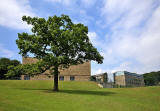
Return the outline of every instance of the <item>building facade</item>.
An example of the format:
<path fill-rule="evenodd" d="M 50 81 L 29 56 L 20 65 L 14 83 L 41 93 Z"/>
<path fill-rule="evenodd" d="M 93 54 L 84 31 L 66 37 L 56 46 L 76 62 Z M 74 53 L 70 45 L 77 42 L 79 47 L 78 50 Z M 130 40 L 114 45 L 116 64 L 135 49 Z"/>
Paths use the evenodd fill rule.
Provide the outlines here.
<path fill-rule="evenodd" d="M 106 73 L 100 73 L 102 74 L 97 74 L 92 76 L 94 77 L 96 82 L 100 83 L 104 83 L 108 82 L 108 74 Z"/>
<path fill-rule="evenodd" d="M 144 80 L 143 75 L 138 74 L 125 71 L 117 71 L 119 72 L 115 72 L 113 75 L 114 79 L 114 84 L 119 86 L 123 86 L 130 87 L 130 86 L 133 87 L 144 86 Z"/>
<path fill-rule="evenodd" d="M 90 80 L 91 72 L 91 66 L 90 62 L 85 62 L 85 63 L 77 65 L 73 65 L 71 66 L 67 69 L 59 69 L 60 74 L 59 75 L 59 80 L 64 81 L 88 81 Z M 48 70 L 42 74 L 31 77 L 30 77 L 26 75 L 22 75 L 21 78 L 23 80 L 53 80 L 53 75 L 51 75 L 49 74 L 49 70 Z M 38 59 L 32 58 L 23 58 L 22 63 L 23 64 L 30 64 L 35 63 L 39 60 Z"/>

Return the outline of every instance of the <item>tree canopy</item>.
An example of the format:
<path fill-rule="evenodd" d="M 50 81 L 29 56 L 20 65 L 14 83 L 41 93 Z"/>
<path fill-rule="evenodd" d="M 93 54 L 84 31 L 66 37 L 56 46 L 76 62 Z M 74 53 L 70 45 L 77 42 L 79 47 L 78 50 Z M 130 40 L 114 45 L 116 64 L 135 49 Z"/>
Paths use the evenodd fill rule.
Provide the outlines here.
<path fill-rule="evenodd" d="M 143 74 L 144 78 L 145 85 L 149 86 L 156 85 L 160 85 L 160 71 L 156 71 L 158 72 L 152 72 Z"/>
<path fill-rule="evenodd" d="M 60 17 L 56 16 L 50 17 L 47 20 L 43 18 L 33 17 L 33 18 L 29 16 L 23 16 L 22 19 L 24 21 L 28 23 L 26 24 L 32 25 L 32 34 L 24 33 L 26 32 L 20 33 L 18 33 L 18 38 L 16 41 L 17 45 L 20 50 L 20 54 L 25 57 L 29 56 L 29 54 L 32 54 L 37 58 L 47 63 L 49 67 L 53 69 L 54 78 L 55 90 L 58 90 L 58 85 L 57 87 L 58 81 L 58 67 L 68 67 L 71 65 L 81 64 L 87 61 L 93 60 L 98 62 L 96 63 L 103 63 L 103 58 L 97 50 L 92 44 L 89 39 L 88 35 L 88 27 L 80 23 L 76 24 L 73 23 L 69 17 L 69 16 L 65 15 L 61 15 Z"/>
<path fill-rule="evenodd" d="M 24 75 L 34 76 L 40 74 L 44 72 L 48 69 L 50 68 L 47 64 L 47 63 L 41 60 L 40 59 L 37 63 L 31 64 L 22 64 L 15 66 L 12 65 L 8 66 L 8 70 L 7 74 L 4 75 L 8 78 L 19 77 L 23 74 Z"/>
<path fill-rule="evenodd" d="M 5 75 L 8 71 L 9 70 L 8 67 L 13 66 L 14 67 L 20 64 L 21 63 L 17 60 L 11 60 L 8 58 L 0 58 L 0 79 L 6 79 L 6 76 Z"/>

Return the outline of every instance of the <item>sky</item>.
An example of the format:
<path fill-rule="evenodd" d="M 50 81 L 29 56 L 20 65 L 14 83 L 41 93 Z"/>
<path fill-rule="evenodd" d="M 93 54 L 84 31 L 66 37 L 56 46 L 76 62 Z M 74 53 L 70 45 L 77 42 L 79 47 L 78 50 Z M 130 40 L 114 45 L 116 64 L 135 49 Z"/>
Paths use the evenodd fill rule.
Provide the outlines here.
<path fill-rule="evenodd" d="M 12 59 L 17 59 L 21 61 L 22 59 L 21 55 L 18 54 L 19 50 L 17 46 L 15 41 L 18 37 L 17 33 L 30 32 L 31 27 L 24 23 L 21 19 L 23 15 L 34 17 L 42 17 L 47 19 L 49 15 L 50 17 L 55 15 L 59 16 L 62 14 L 69 15 L 74 23 L 83 23 L 86 27 L 87 25 L 89 30 L 88 35 L 93 45 L 97 48 L 100 53 L 104 58 L 103 64 L 98 64 L 92 60 L 91 65 L 91 69 L 92 75 L 101 73 L 105 72 L 112 73 L 116 71 L 122 71 L 124 70 L 140 74 L 153 71 L 158 71 L 160 68 L 160 0 L 1 0 L 0 7 L 0 57 L 6 57 Z"/>

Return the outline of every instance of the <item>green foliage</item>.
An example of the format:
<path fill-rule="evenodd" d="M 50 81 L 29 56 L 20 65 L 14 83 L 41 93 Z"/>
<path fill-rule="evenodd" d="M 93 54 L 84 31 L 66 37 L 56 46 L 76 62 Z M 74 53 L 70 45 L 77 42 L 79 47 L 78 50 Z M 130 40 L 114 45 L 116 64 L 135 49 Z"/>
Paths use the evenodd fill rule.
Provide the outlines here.
<path fill-rule="evenodd" d="M 151 86 L 154 85 L 158 85 L 160 82 L 160 71 L 156 72 L 145 73 L 143 76 L 144 76 L 144 79 L 145 85 Z"/>
<path fill-rule="evenodd" d="M 8 66 L 8 72 L 5 74 L 6 78 L 10 79 L 16 77 L 21 77 L 19 76 L 23 73 L 22 66 L 23 65 L 19 65 L 15 66 L 12 65 Z"/>
<path fill-rule="evenodd" d="M 84 24 L 74 24 L 69 17 L 69 16 L 65 15 L 61 15 L 60 17 L 55 16 L 47 18 L 49 19 L 47 20 L 43 18 L 33 17 L 33 18 L 29 16 L 28 17 L 24 16 L 23 15 L 22 20 L 33 26 L 31 30 L 33 32 L 32 34 L 24 33 L 18 33 L 18 38 L 16 41 L 17 45 L 20 50 L 20 54 L 25 57 L 29 56 L 30 53 L 40 60 L 41 60 L 47 63 L 49 67 L 53 70 L 52 74 L 54 74 L 54 78 L 55 84 L 59 84 L 58 83 L 58 76 L 59 70 L 58 72 L 58 67 L 66 68 L 70 66 L 71 65 L 81 64 L 87 61 L 93 60 L 98 62 L 99 63 L 103 63 L 103 58 L 99 53 L 96 48 L 92 45 L 87 34 L 88 34 L 88 27 L 83 25 Z M 57 89 L 59 87 L 56 85 Z"/>
<path fill-rule="evenodd" d="M 21 63 L 17 60 L 11 60 L 8 58 L 0 58 L 0 79 L 6 79 L 5 75 L 8 71 L 8 69 L 9 71 L 8 66 L 9 68 L 14 67 L 20 64 Z"/>
<path fill-rule="evenodd" d="M 37 63 L 33 64 L 22 64 L 15 66 L 12 65 L 8 67 L 8 71 L 7 74 L 4 75 L 8 78 L 19 77 L 22 75 L 27 75 L 32 76 L 40 74 L 44 72 L 51 67 L 48 67 L 47 63 L 41 60 L 40 59 Z"/>
<path fill-rule="evenodd" d="M 16 60 L 11 60 L 11 65 L 16 66 L 20 64 L 20 61 Z"/>
<path fill-rule="evenodd" d="M 60 17 L 56 17 L 58 16 L 49 17 L 47 21 L 43 18 L 42 18 L 32 17 L 34 18 L 23 16 L 21 20 L 25 21 L 33 26 L 32 29 L 33 34 L 23 33 L 18 33 L 18 38 L 16 41 L 17 44 L 21 54 L 26 57 L 30 53 L 34 54 L 36 58 L 41 59 L 49 63 L 51 66 L 60 65 L 68 66 L 69 65 L 82 63 L 85 61 L 94 60 L 98 62 L 98 63 L 102 63 L 103 62 L 103 58 L 98 52 L 96 48 L 94 48 L 89 39 L 87 35 L 88 33 L 88 27 L 87 27 L 82 24 L 73 24 L 69 16 L 63 15 Z"/>

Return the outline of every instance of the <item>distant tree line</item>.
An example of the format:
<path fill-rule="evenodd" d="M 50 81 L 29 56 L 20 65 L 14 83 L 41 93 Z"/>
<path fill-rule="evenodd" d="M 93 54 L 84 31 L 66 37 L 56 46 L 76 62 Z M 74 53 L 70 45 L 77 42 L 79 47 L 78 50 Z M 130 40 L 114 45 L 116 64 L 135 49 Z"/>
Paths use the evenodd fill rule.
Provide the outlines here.
<path fill-rule="evenodd" d="M 144 78 L 145 85 L 150 86 L 156 85 L 160 85 L 160 71 L 156 72 L 152 72 L 143 74 Z"/>
<path fill-rule="evenodd" d="M 1 81 L 3 79 L 20 79 L 21 75 L 27 75 L 32 76 L 41 74 L 47 70 L 49 70 L 48 64 L 46 62 L 39 60 L 37 63 L 33 64 L 21 64 L 20 61 L 16 60 L 11 60 L 8 58 L 0 58 L 0 77 Z"/>
<path fill-rule="evenodd" d="M 21 64 L 20 61 L 16 60 L 11 60 L 8 58 L 0 58 L 0 79 L 9 79 L 6 74 L 8 73 L 11 68 L 12 66 L 12 68 L 17 66 Z"/>

